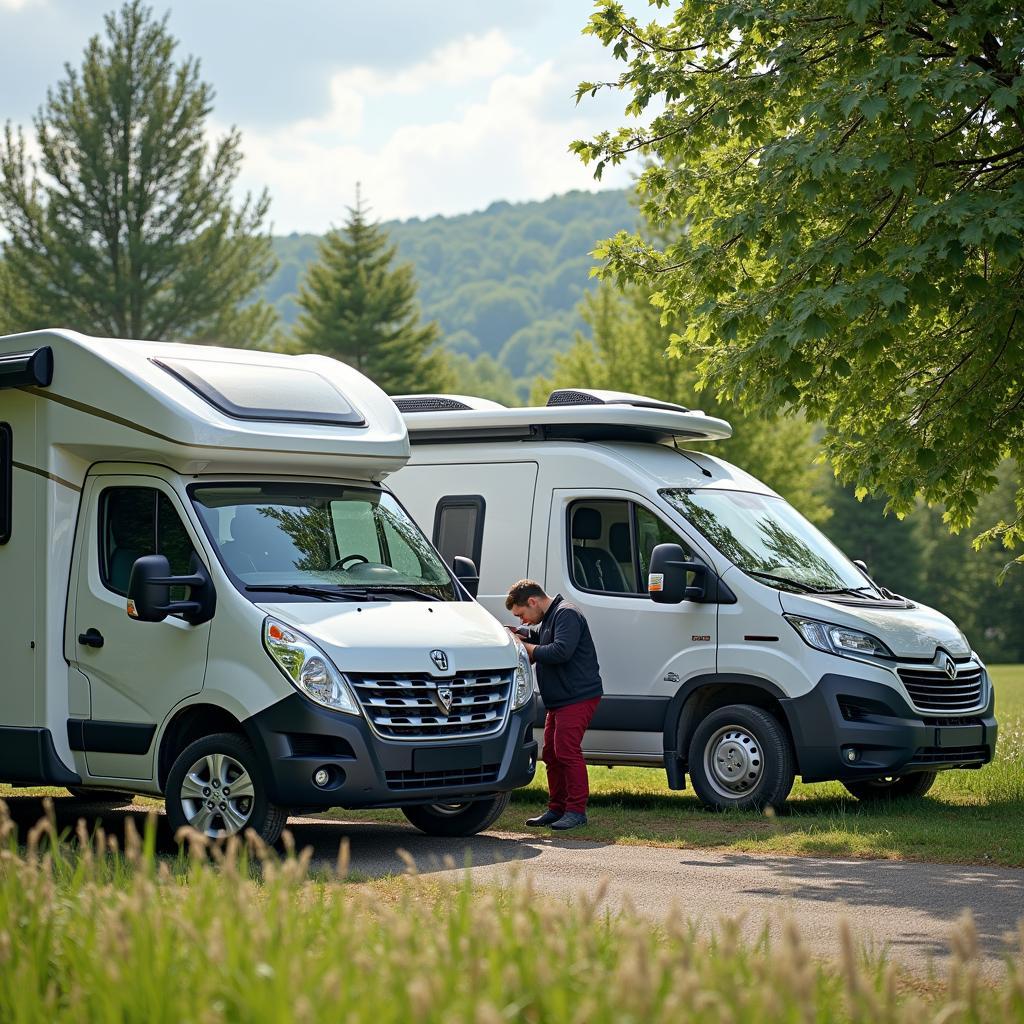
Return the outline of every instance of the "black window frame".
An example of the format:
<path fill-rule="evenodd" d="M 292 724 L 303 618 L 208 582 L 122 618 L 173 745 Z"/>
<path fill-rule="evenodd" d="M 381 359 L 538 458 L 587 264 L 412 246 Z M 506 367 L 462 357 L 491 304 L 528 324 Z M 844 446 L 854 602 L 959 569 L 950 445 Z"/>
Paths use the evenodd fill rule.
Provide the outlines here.
<path fill-rule="evenodd" d="M 108 520 L 108 503 L 111 492 L 127 490 L 139 490 L 152 492 L 153 498 L 153 547 L 155 552 L 159 546 L 160 530 L 160 496 L 166 497 L 191 545 L 194 558 L 199 558 L 198 548 L 186 525 L 186 520 L 174 505 L 170 495 L 156 486 L 143 484 L 111 484 L 104 487 L 100 492 L 97 505 L 99 513 L 97 519 L 99 566 L 100 579 L 105 589 L 112 593 L 122 597 L 127 597 L 127 591 L 123 592 L 112 586 L 109 576 L 109 561 L 111 552 L 108 548 L 107 526 Z"/>
<path fill-rule="evenodd" d="M 481 565 L 483 536 L 486 511 L 486 500 L 481 494 L 464 494 L 462 495 L 445 495 L 438 499 L 435 509 L 431 540 L 435 548 L 441 556 L 441 560 L 447 564 L 440 548 L 440 531 L 444 512 L 451 508 L 470 507 L 476 509 L 476 520 L 474 525 L 471 552 L 460 553 L 472 559 L 479 574 Z"/>
<path fill-rule="evenodd" d="M 692 546 L 677 528 L 656 512 L 630 498 L 605 495 L 596 495 L 589 497 L 582 497 L 571 500 L 566 508 L 565 533 L 568 580 L 577 591 L 598 596 L 649 599 L 646 581 L 641 578 L 637 510 L 642 507 L 649 514 L 653 516 L 676 535 L 684 549 L 692 551 Z M 631 553 L 636 591 L 621 591 L 599 590 L 584 586 L 577 581 L 574 568 L 572 521 L 574 511 L 577 506 L 610 501 L 620 501 L 628 504 Z M 702 561 L 697 554 L 692 555 Z"/>
<path fill-rule="evenodd" d="M 11 539 L 13 528 L 13 429 L 7 421 L 0 424 L 0 545 L 6 545 Z"/>

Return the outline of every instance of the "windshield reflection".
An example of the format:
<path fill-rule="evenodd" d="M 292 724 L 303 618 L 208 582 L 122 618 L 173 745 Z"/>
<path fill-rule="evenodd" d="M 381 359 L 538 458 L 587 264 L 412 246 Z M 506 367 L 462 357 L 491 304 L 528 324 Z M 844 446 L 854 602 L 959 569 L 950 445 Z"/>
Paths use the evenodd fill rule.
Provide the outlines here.
<path fill-rule="evenodd" d="M 754 493 L 708 489 L 665 489 L 660 494 L 724 555 L 741 569 L 754 576 L 779 577 L 762 581 L 797 591 L 856 593 L 866 597 L 881 596 L 854 565 L 815 527 L 782 498 Z"/>
<path fill-rule="evenodd" d="M 355 588 L 396 595 L 423 596 L 454 600 L 456 596 L 452 579 L 436 552 L 391 494 L 369 488 L 308 484 L 238 484 L 199 485 L 191 489 L 192 500 L 227 569 L 248 589 L 318 587 Z"/>

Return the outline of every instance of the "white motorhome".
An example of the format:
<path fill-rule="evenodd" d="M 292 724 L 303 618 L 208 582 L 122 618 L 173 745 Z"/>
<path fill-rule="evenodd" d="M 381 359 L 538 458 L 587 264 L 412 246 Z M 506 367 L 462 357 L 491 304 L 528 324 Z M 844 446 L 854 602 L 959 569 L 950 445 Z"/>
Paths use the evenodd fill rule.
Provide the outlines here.
<path fill-rule="evenodd" d="M 772 489 L 735 466 L 684 445 L 731 436 L 728 422 L 639 396 L 583 390 L 556 390 L 544 408 L 511 409 L 465 396 L 399 396 L 413 445 L 413 459 L 390 482 L 449 562 L 456 555 L 473 557 L 480 574 L 480 602 L 508 622 L 504 596 L 510 583 L 527 576 L 578 605 L 591 623 L 606 692 L 584 740 L 584 754 L 591 764 L 664 766 L 670 788 L 683 789 L 687 773 L 701 802 L 713 808 L 779 806 L 799 773 L 805 782 L 840 780 L 860 799 L 925 793 L 940 769 L 981 767 L 993 757 L 997 731 L 992 686 L 984 664 L 947 616 L 883 589 Z"/>
<path fill-rule="evenodd" d="M 163 794 L 170 822 L 217 836 L 253 827 L 267 842 L 277 839 L 288 809 L 396 806 L 425 832 L 466 835 L 487 826 L 535 771 L 532 682 L 525 653 L 470 596 L 381 481 L 409 459 L 409 443 L 403 419 L 382 391 L 353 369 L 328 358 L 94 338 L 56 329 L 0 338 L 0 603 L 5 630 L 0 685 L 0 780 L 16 784 L 57 784 L 76 791 Z"/>

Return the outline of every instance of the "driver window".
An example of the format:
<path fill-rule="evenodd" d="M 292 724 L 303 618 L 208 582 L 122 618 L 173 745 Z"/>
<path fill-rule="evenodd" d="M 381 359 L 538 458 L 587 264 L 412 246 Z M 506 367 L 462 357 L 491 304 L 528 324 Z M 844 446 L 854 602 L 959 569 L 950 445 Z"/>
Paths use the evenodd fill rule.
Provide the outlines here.
<path fill-rule="evenodd" d="M 630 515 L 630 503 L 624 500 L 588 500 L 576 502 L 569 509 L 571 529 L 571 571 L 574 584 L 583 590 L 607 593 L 636 593 L 636 582 L 631 544 Z"/>
<path fill-rule="evenodd" d="M 154 488 L 130 487 L 117 487 L 104 490 L 100 498 L 101 518 L 101 541 L 100 560 L 101 578 L 107 588 L 123 596 L 127 594 L 131 569 L 136 559 L 144 555 L 161 554 L 167 557 L 172 575 L 186 575 L 190 573 L 194 547 L 181 519 L 168 497 Z M 171 596 L 176 599 L 184 596 L 184 588 L 175 588 Z"/>

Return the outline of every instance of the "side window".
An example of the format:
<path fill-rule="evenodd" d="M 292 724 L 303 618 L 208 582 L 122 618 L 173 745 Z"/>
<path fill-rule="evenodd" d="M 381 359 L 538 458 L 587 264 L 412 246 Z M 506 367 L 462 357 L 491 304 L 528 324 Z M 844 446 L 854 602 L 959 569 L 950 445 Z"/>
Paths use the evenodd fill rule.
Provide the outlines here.
<path fill-rule="evenodd" d="M 645 590 L 650 565 L 651 555 L 655 546 L 662 543 L 677 543 L 682 546 L 688 557 L 693 557 L 685 541 L 669 526 L 648 510 L 640 506 L 635 506 L 637 537 L 637 546 L 641 581 Z"/>
<path fill-rule="evenodd" d="M 6 423 L 0 423 L 0 545 L 8 543 L 11 537 L 13 513 L 13 476 L 12 472 L 13 462 L 13 438 L 11 426 Z"/>
<path fill-rule="evenodd" d="M 137 558 L 151 554 L 161 554 L 167 557 L 172 575 L 186 575 L 190 573 L 194 549 L 188 534 L 168 496 L 153 488 L 133 487 L 113 487 L 103 491 L 100 498 L 100 562 L 101 576 L 106 587 L 118 594 L 126 595 L 132 566 Z M 173 592 L 172 597 L 177 598 L 185 595 Z"/>
<path fill-rule="evenodd" d="M 630 503 L 624 500 L 588 500 L 575 502 L 569 507 L 570 571 L 573 583 L 580 589 L 608 593 L 637 593 L 637 588 L 632 543 Z"/>
<path fill-rule="evenodd" d="M 470 557 L 480 570 L 483 530 L 486 506 L 484 498 L 479 495 L 458 495 L 440 497 L 436 507 L 433 531 L 433 541 L 447 566 L 451 567 L 455 556 Z"/>

